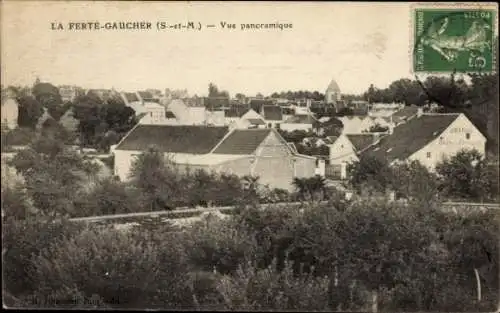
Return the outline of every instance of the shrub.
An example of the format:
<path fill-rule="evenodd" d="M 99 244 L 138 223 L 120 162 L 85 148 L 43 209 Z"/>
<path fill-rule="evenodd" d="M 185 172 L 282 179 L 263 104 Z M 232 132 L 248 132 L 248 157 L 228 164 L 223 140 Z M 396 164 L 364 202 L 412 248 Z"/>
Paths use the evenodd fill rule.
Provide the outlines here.
<path fill-rule="evenodd" d="M 223 307 L 227 310 L 309 310 L 320 311 L 329 310 L 328 301 L 328 279 L 324 278 L 316 278 L 309 274 L 304 274 L 297 276 L 293 273 L 291 264 L 286 263 L 284 270 L 278 270 L 274 261 L 270 266 L 264 269 L 258 269 L 250 263 L 244 264 L 239 267 L 235 275 L 231 276 L 226 275 L 220 279 L 217 289 L 224 300 Z"/>

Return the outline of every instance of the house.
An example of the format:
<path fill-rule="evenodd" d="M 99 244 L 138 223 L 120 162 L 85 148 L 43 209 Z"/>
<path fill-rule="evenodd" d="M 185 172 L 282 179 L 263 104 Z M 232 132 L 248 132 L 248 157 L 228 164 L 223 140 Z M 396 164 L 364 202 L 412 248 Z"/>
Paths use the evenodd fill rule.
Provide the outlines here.
<path fill-rule="evenodd" d="M 275 105 L 271 105 L 271 106 L 266 105 L 262 107 L 261 115 L 264 119 L 265 122 L 269 128 L 279 128 L 279 124 L 283 123 L 283 118 L 282 111 L 281 107 Z"/>
<path fill-rule="evenodd" d="M 7 89 L 1 96 L 1 129 L 15 129 L 18 125 L 18 121 L 17 123 L 19 112 L 19 103 L 17 102 L 15 93 L 13 90 Z"/>
<path fill-rule="evenodd" d="M 266 128 L 266 123 L 261 115 L 256 112 L 252 109 L 249 109 L 246 113 L 242 115 L 240 119 L 236 120 L 234 123 L 230 124 L 230 127 L 235 128 L 245 129 L 246 128 Z"/>
<path fill-rule="evenodd" d="M 386 128 L 394 127 L 394 123 L 392 121 L 391 117 L 354 116 L 344 116 L 338 118 L 343 124 L 343 128 L 342 133 L 347 134 L 358 134 L 368 132 L 373 127 L 377 125 Z"/>
<path fill-rule="evenodd" d="M 151 92 L 147 91 L 137 91 L 136 94 L 139 99 L 142 103 L 151 102 L 157 102 L 157 98 L 155 98 Z"/>
<path fill-rule="evenodd" d="M 249 111 L 248 107 L 246 106 L 233 106 L 229 108 L 224 110 L 225 122 L 226 125 L 229 125 L 239 120 L 243 115 Z"/>
<path fill-rule="evenodd" d="M 173 99 L 169 104 L 167 108 L 170 111 L 175 115 L 179 124 L 184 125 L 204 125 L 206 122 L 206 108 L 201 106 L 188 106 L 183 100 L 179 99 Z"/>
<path fill-rule="evenodd" d="M 214 111 L 208 110 L 205 111 L 206 115 L 206 123 L 207 125 L 216 126 L 224 126 L 225 124 L 225 112 L 222 110 L 216 110 Z"/>
<path fill-rule="evenodd" d="M 300 114 L 302 115 L 296 115 L 292 116 L 280 124 L 280 129 L 290 132 L 295 130 L 299 130 L 308 131 L 313 130 L 313 126 L 314 124 L 317 120 L 310 114 L 304 115 Z"/>
<path fill-rule="evenodd" d="M 316 158 L 299 154 L 292 150 L 286 142 L 275 129 L 230 129 L 226 127 L 189 126 L 153 125 L 143 125 L 137 124 L 113 149 L 115 160 L 115 174 L 122 180 L 128 180 L 134 158 L 153 145 L 164 154 L 165 158 L 176 164 L 181 171 L 201 169 L 232 174 L 240 176 L 248 175 L 259 176 L 261 183 L 267 184 L 272 188 L 281 188 L 289 190 L 293 188 L 292 180 L 296 177 L 314 177 L 316 165 Z"/>
<path fill-rule="evenodd" d="M 377 134 L 369 133 L 363 134 L 341 134 L 329 147 L 330 152 L 329 155 L 329 166 L 331 171 L 337 173 L 336 176 L 341 179 L 347 179 L 347 165 L 350 163 L 359 161 L 358 155 L 361 153 L 377 141 L 381 137 Z"/>
<path fill-rule="evenodd" d="M 310 111 L 312 101 L 313 100 L 309 99 L 303 98 L 305 99 L 296 99 L 295 103 L 292 107 L 297 115 L 304 115 L 311 114 L 311 109 Z"/>
<path fill-rule="evenodd" d="M 165 107 L 157 103 L 153 102 L 147 102 L 142 105 L 141 111 L 146 114 L 140 119 L 139 123 L 146 124 L 162 124 L 167 122 L 166 119 L 166 111 Z"/>
<path fill-rule="evenodd" d="M 363 152 L 379 157 L 382 157 L 386 159 L 392 164 L 399 162 L 411 161 L 416 160 L 433 171 L 436 165 L 445 158 L 449 158 L 463 149 L 475 149 L 484 155 L 485 153 L 486 138 L 464 114 L 425 114 L 422 113 L 406 122 L 395 127 L 390 135 L 384 137 L 376 144 Z"/>
<path fill-rule="evenodd" d="M 374 124 L 372 120 L 365 117 L 351 116 L 343 116 L 338 118 L 342 123 L 343 124 L 343 128 L 342 133 L 347 134 L 354 134 L 361 133 L 365 130 L 369 130 L 367 129 Z"/>
<path fill-rule="evenodd" d="M 74 101 L 75 98 L 81 95 L 84 93 L 82 88 L 75 86 L 61 85 L 63 86 L 59 86 L 59 93 L 63 102 L 70 102 Z"/>

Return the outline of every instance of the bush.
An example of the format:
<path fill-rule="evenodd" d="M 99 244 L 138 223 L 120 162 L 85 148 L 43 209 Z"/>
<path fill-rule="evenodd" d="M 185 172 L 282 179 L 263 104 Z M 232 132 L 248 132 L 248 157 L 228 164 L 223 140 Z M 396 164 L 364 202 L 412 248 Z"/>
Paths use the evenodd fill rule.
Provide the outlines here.
<path fill-rule="evenodd" d="M 81 226 L 65 221 L 59 221 L 38 217 L 37 220 L 30 218 L 25 220 L 3 219 L 2 223 L 3 229 L 3 263 L 4 285 L 7 290 L 15 296 L 19 296 L 31 294 L 36 290 L 36 282 L 32 275 L 33 267 L 32 260 L 32 256 L 39 254 L 43 249 L 52 244 L 56 245 L 66 238 L 69 238 L 80 231 Z"/>
<path fill-rule="evenodd" d="M 306 310 L 323 311 L 330 310 L 328 303 L 328 279 L 324 278 L 316 278 L 309 274 L 303 274 L 299 276 L 294 275 L 291 264 L 286 263 L 284 270 L 278 270 L 274 261 L 268 268 L 258 270 L 253 264 L 244 264 L 239 267 L 235 275 L 231 276 L 226 275 L 219 282 L 217 289 L 224 299 L 223 308 L 227 310 Z"/>
<path fill-rule="evenodd" d="M 48 294 L 56 292 L 69 296 L 64 290 L 76 290 L 86 297 L 98 295 L 104 304 L 114 307 L 130 308 L 173 307 L 177 305 L 185 305 L 182 300 L 183 287 L 186 272 L 177 245 L 172 242 L 166 243 L 154 238 L 151 233 L 147 233 L 143 236 L 131 236 L 126 233 L 94 228 L 89 228 L 57 245 L 53 244 L 42 251 L 34 260 L 36 284 L 41 294 Z"/>

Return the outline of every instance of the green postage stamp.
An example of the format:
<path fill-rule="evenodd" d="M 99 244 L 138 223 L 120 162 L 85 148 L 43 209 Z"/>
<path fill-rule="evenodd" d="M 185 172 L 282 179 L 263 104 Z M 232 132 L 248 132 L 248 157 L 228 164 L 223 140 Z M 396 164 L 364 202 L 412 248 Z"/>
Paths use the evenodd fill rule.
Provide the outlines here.
<path fill-rule="evenodd" d="M 431 73 L 464 72 L 471 73 L 476 72 L 491 73 L 496 71 L 496 58 L 498 43 L 498 34 L 495 34 L 497 17 L 497 6 L 482 6 L 479 2 L 474 5 L 462 6 L 451 3 L 443 6 L 414 6 L 412 10 L 413 42 L 412 52 L 413 62 L 413 69 L 414 73 L 423 72 Z"/>

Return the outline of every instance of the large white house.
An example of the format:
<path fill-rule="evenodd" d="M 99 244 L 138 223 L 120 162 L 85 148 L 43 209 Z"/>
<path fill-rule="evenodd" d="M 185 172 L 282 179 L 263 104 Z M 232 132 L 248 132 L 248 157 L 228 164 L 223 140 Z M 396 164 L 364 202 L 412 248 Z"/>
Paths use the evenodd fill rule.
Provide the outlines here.
<path fill-rule="evenodd" d="M 399 162 L 411 161 L 416 160 L 430 169 L 434 171 L 436 165 L 444 159 L 453 156 L 463 149 L 474 149 L 485 155 L 486 138 L 464 114 L 422 114 L 394 128 L 393 133 L 380 139 L 378 143 L 371 146 L 363 152 L 387 159 L 392 164 Z"/>
<path fill-rule="evenodd" d="M 456 154 L 463 149 L 474 149 L 485 155 L 486 138 L 464 114 L 419 114 L 384 133 L 343 134 L 330 146 L 329 169 L 342 179 L 347 178 L 347 164 L 358 161 L 361 154 L 368 154 L 388 160 L 390 164 L 416 160 L 433 171 L 439 162 Z"/>
<path fill-rule="evenodd" d="M 293 189 L 292 181 L 296 177 L 310 177 L 315 175 L 316 163 L 316 158 L 299 154 L 291 148 L 275 129 L 232 129 L 225 127 L 184 125 L 180 126 L 164 125 L 142 125 L 138 124 L 112 149 L 115 159 L 114 173 L 122 180 L 128 180 L 131 167 L 135 158 L 153 145 L 182 170 L 188 168 L 192 170 L 200 169 L 233 174 L 240 176 L 251 175 L 260 177 L 260 182 L 274 188 Z"/>

